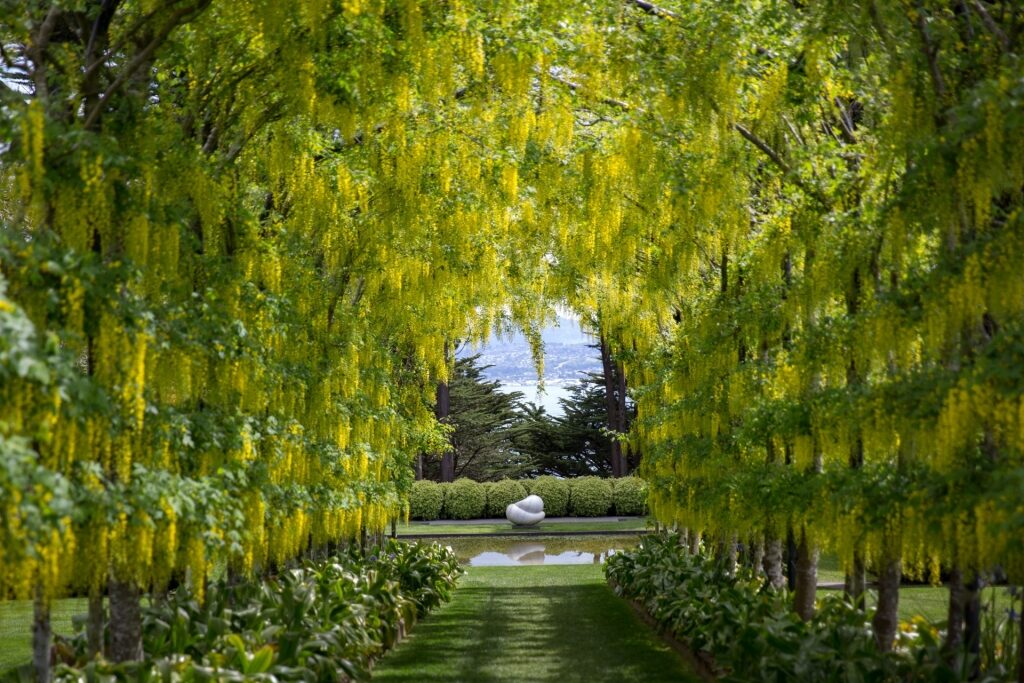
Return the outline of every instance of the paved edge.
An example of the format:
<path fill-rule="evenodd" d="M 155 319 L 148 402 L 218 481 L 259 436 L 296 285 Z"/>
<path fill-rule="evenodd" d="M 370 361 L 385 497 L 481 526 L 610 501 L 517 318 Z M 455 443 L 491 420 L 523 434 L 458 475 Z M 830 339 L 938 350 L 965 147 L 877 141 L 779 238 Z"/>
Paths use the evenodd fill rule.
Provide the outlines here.
<path fill-rule="evenodd" d="M 450 533 L 398 534 L 397 538 L 401 540 L 422 539 L 469 538 L 479 538 L 498 537 L 505 538 L 532 537 L 611 536 L 646 535 L 652 531 L 645 529 L 637 530 L 602 530 L 580 531 L 550 531 L 508 532 L 462 533 Z"/>

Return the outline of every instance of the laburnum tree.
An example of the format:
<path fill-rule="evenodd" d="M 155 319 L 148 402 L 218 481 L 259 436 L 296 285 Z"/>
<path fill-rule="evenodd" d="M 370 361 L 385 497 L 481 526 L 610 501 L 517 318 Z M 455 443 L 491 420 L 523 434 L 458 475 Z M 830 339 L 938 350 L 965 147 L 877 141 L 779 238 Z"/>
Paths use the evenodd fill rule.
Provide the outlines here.
<path fill-rule="evenodd" d="M 444 450 L 433 401 L 452 371 L 449 343 L 525 326 L 535 346 L 556 301 L 597 322 L 610 356 L 620 363 L 638 412 L 629 434 L 657 517 L 720 543 L 764 544 L 774 577 L 785 538 L 796 548 L 797 611 L 813 613 L 816 557 L 821 550 L 837 551 L 848 570 L 850 596 L 859 600 L 866 566 L 879 572 L 878 643 L 891 647 L 900 574 L 948 574 L 951 582 L 949 649 L 977 647 L 977 590 L 994 567 L 1023 583 L 1024 333 L 1024 74 L 1021 64 L 1024 13 L 1013 0 L 782 1 L 638 0 L 431 2 L 412 0 L 34 0 L 0 5 L 0 221 L 0 328 L 1 576 L 3 592 L 37 599 L 37 667 L 45 678 L 49 600 L 71 589 L 88 592 L 100 627 L 103 592 L 110 596 L 113 659 L 138 657 L 138 593 L 186 580 L 199 591 L 213 566 L 248 575 L 384 525 L 402 512 L 416 454 Z"/>

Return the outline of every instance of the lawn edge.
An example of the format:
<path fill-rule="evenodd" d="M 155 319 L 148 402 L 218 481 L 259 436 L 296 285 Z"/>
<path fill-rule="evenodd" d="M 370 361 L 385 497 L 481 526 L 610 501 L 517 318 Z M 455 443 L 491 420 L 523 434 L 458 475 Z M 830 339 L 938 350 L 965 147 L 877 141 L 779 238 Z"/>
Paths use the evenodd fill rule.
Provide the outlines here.
<path fill-rule="evenodd" d="M 633 599 L 624 597 L 617 590 L 617 585 L 612 579 L 607 579 L 607 583 L 618 598 L 626 602 L 641 621 L 653 630 L 663 642 L 680 656 L 700 679 L 708 683 L 718 680 L 713 660 L 708 653 L 701 651 L 695 651 L 685 642 L 675 637 L 670 630 L 658 623 L 642 604 Z"/>

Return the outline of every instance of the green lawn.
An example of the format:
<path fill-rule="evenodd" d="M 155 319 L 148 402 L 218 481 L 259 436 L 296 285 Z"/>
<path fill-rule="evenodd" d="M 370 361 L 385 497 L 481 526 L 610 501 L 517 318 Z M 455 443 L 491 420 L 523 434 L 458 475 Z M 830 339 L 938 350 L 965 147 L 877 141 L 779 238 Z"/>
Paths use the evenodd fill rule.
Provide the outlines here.
<path fill-rule="evenodd" d="M 677 655 L 634 615 L 627 603 L 614 595 L 605 583 L 601 565 L 490 567 L 470 568 L 460 582 L 453 601 L 429 615 L 413 629 L 411 637 L 382 659 L 374 674 L 374 681 L 411 682 L 450 681 L 494 682 L 498 681 L 617 682 L 697 681 Z"/>
<path fill-rule="evenodd" d="M 27 663 L 31 661 L 31 632 L 33 616 L 33 605 L 31 601 L 21 600 L 19 601 L 0 601 L 0 673 Z M 52 625 L 55 633 L 69 635 L 73 633 L 72 620 L 73 615 L 84 614 L 87 610 L 87 598 L 72 598 L 54 601 L 52 608 Z"/>
<path fill-rule="evenodd" d="M 441 534 L 472 534 L 495 533 L 512 535 L 516 534 L 557 533 L 579 531 L 635 531 L 647 529 L 647 518 L 637 517 L 625 521 L 607 522 L 542 522 L 534 527 L 515 527 L 505 520 L 490 520 L 477 524 L 447 524 L 443 522 L 435 522 L 429 523 L 415 522 L 397 525 L 397 532 L 399 536 Z"/>

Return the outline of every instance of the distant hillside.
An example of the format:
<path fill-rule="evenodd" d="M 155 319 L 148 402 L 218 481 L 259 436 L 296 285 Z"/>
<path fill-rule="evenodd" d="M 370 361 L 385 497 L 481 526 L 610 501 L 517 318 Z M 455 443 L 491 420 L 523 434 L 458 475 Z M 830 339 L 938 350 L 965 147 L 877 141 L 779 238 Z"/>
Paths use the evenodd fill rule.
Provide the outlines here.
<path fill-rule="evenodd" d="M 600 371 L 600 360 L 598 351 L 590 346 L 595 340 L 580 329 L 577 321 L 569 318 L 559 317 L 556 326 L 547 327 L 542 333 L 545 350 L 545 381 L 558 384 L 579 379 L 582 373 Z M 486 371 L 486 377 L 503 382 L 520 384 L 537 382 L 537 378 L 529 345 L 520 333 L 508 339 L 493 339 L 486 345 L 477 349 L 466 348 L 459 354 L 463 356 L 477 353 L 481 355 L 480 364 L 493 366 Z"/>

